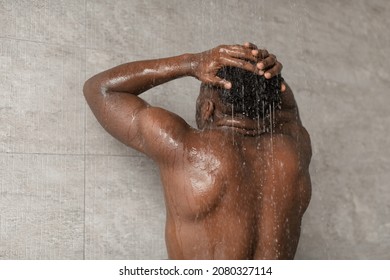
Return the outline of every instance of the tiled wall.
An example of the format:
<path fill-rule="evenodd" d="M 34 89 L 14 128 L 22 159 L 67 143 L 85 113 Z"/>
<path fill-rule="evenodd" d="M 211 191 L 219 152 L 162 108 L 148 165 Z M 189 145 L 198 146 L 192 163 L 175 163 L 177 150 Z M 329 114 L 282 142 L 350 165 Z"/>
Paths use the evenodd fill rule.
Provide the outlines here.
<path fill-rule="evenodd" d="M 157 169 L 151 160 L 117 142 L 101 128 L 85 103 L 82 93 L 83 82 L 93 74 L 123 62 L 204 51 L 217 45 L 252 41 L 276 54 L 284 66 L 283 74 L 295 93 L 304 123 L 311 135 L 313 144 L 311 171 L 313 190 L 312 200 L 304 219 L 302 234 L 296 258 L 308 259 L 390 259 L 390 253 L 390 117 L 389 102 L 390 72 L 388 64 L 390 38 L 388 30 L 390 9 L 387 0 L 327 1 L 292 0 L 211 1 L 63 0 L 0 0 L 0 259 L 155 259 L 166 258 L 164 239 L 165 208 Z M 194 104 L 198 91 L 199 82 L 191 78 L 184 78 L 161 86 L 142 95 L 148 102 L 168 109 L 184 117 L 190 124 L 194 124 Z"/>

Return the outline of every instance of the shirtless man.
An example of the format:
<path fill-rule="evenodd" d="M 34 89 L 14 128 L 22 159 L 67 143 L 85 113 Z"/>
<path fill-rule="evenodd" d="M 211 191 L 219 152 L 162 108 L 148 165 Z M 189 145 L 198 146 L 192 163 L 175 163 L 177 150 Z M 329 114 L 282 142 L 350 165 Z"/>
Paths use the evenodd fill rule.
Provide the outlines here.
<path fill-rule="evenodd" d="M 282 66 L 274 56 L 250 43 L 242 45 L 223 45 L 201 53 L 180 55 L 175 57 L 127 63 L 98 74 L 87 81 L 84 87 L 85 98 L 100 124 L 113 136 L 125 144 L 151 157 L 159 166 L 166 204 L 166 241 L 169 258 L 174 259 L 294 259 L 300 233 L 301 219 L 310 201 L 311 185 L 308 169 L 311 156 L 311 146 L 309 136 L 301 123 L 292 91 L 285 82 L 281 86 L 281 105 L 271 117 L 249 117 L 242 113 L 236 113 L 234 108 L 221 101 L 220 92 L 229 90 L 234 82 L 223 79 L 216 74 L 224 67 L 233 67 L 261 75 L 270 80 L 280 73 Z M 180 117 L 166 110 L 148 104 L 138 96 L 148 89 L 184 76 L 196 77 L 202 83 L 197 103 L 197 129 L 190 126 Z"/>

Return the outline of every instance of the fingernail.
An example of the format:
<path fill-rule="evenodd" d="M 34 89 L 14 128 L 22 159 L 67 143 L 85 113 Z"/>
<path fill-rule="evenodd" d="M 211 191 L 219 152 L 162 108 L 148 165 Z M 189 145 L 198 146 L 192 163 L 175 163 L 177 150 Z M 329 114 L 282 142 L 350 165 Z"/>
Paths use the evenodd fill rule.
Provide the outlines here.
<path fill-rule="evenodd" d="M 255 56 L 258 55 L 258 50 L 252 50 L 252 54 Z"/>
<path fill-rule="evenodd" d="M 259 71 L 259 75 L 264 75 L 264 71 Z"/>
<path fill-rule="evenodd" d="M 230 89 L 232 85 L 231 84 L 229 81 L 227 84 L 226 82 L 224 86 L 225 88 L 226 89 Z"/>
<path fill-rule="evenodd" d="M 261 62 L 257 64 L 257 66 L 259 69 L 263 69 L 264 68 L 264 64 Z"/>
<path fill-rule="evenodd" d="M 268 72 L 264 74 L 265 78 L 269 79 L 270 77 L 271 79 L 271 73 Z"/>

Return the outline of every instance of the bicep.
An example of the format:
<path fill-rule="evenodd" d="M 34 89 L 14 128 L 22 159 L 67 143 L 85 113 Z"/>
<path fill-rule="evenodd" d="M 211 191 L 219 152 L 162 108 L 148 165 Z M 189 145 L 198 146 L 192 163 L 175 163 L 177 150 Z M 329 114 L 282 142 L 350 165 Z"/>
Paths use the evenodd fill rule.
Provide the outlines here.
<path fill-rule="evenodd" d="M 178 116 L 163 109 L 151 106 L 138 96 L 126 93 L 114 92 L 109 92 L 105 94 L 97 94 L 90 98 L 86 95 L 86 99 L 98 121 L 108 133 L 126 145 L 131 147 L 153 158 L 158 158 L 164 155 L 170 147 L 171 143 L 179 144 L 182 140 L 183 135 L 189 127 L 187 123 Z"/>
<path fill-rule="evenodd" d="M 182 118 L 177 115 L 162 108 L 150 106 L 143 110 L 140 110 L 137 114 L 138 122 L 137 120 L 134 126 L 135 129 L 131 132 L 131 126 L 129 129 L 129 133 L 136 138 L 138 137 L 137 142 L 140 151 L 148 155 L 154 159 L 160 162 L 173 159 L 178 151 L 182 150 L 186 135 L 190 132 L 191 128 Z"/>
<path fill-rule="evenodd" d="M 285 83 L 286 89 L 285 91 L 281 93 L 281 104 L 280 109 L 276 110 L 275 113 L 275 121 L 277 124 L 294 123 L 301 124 L 298 107 L 294 97 L 294 95 L 291 89 L 287 83 Z"/>

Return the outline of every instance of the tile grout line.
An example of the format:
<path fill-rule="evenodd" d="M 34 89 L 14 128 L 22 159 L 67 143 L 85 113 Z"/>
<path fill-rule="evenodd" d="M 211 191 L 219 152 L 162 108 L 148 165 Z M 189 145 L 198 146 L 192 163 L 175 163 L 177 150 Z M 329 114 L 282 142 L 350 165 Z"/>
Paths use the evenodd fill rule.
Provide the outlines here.
<path fill-rule="evenodd" d="M 49 46 L 66 47 L 73 48 L 77 48 L 81 49 L 86 48 L 83 46 L 70 44 L 64 43 L 54 43 L 52 42 L 35 40 L 22 38 L 10 36 L 0 36 L 0 39 L 11 40 L 25 42 L 31 43 L 42 44 Z"/>
<path fill-rule="evenodd" d="M 142 155 L 129 155 L 109 154 L 98 154 L 78 153 L 71 154 L 59 153 L 42 153 L 38 152 L 34 153 L 35 152 L 30 153 L 20 152 L 0 152 L 0 156 L 13 155 L 29 155 L 48 156 L 72 156 L 76 157 L 85 156 L 106 157 L 121 157 L 138 158 L 142 158 L 146 157 Z"/>
<path fill-rule="evenodd" d="M 87 105 L 85 101 L 84 104 L 84 145 L 83 149 L 84 159 L 84 218 L 83 239 L 83 260 L 87 259 L 86 258 L 86 161 L 87 157 L 86 152 L 86 133 L 87 135 L 86 115 Z M 85 31 L 84 46 L 84 81 L 85 81 L 87 73 L 87 0 L 84 0 L 84 11 L 85 15 L 84 16 L 85 22 L 84 33 Z"/>
<path fill-rule="evenodd" d="M 72 48 L 76 48 L 94 51 L 108 51 L 107 49 L 103 48 L 88 46 L 90 47 L 79 45 L 70 44 L 64 43 L 55 43 L 47 41 L 42 41 L 22 38 L 10 36 L 0 36 L 0 39 L 18 41 L 31 43 L 42 44 L 49 46 L 66 47 Z M 123 54 L 127 54 L 129 53 L 125 52 L 116 51 L 116 53 Z M 134 55 L 144 55 L 141 53 L 137 53 Z M 87 43 L 85 38 L 85 44 Z"/>

